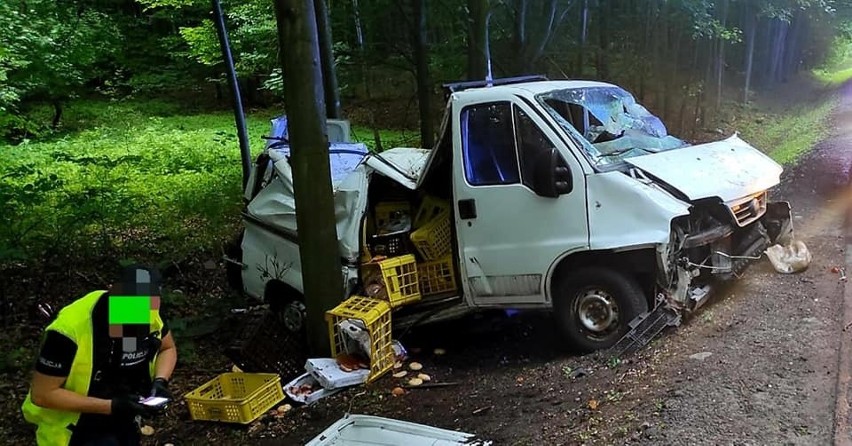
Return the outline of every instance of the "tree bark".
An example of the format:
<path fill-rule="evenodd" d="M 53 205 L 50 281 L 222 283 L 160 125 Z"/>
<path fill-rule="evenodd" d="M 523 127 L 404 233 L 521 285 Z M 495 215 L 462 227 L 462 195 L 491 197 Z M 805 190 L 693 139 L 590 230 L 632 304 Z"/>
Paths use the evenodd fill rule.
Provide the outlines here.
<path fill-rule="evenodd" d="M 319 48 L 321 62 L 326 114 L 329 119 L 339 119 L 342 117 L 338 82 L 334 63 L 333 44 L 326 0 L 314 0 L 315 15 L 317 21 Z"/>
<path fill-rule="evenodd" d="M 485 79 L 487 74 L 486 59 L 488 57 L 487 46 L 488 6 L 487 0 L 468 0 L 469 21 L 468 30 L 468 80 L 478 80 Z"/>
<path fill-rule="evenodd" d="M 342 300 L 344 292 L 342 282 L 340 254 L 338 248 L 331 181 L 327 132 L 326 132 L 316 22 L 312 0 L 274 0 L 281 62 L 283 69 L 285 99 L 291 148 L 291 160 L 297 216 L 298 237 L 307 317 L 307 330 L 310 355 L 327 355 L 330 350 L 328 332 L 324 315 Z"/>
<path fill-rule="evenodd" d="M 428 57 L 427 26 L 426 27 L 427 0 L 412 0 L 412 4 L 415 18 L 413 30 L 413 43 L 416 65 L 417 91 L 418 96 L 420 120 L 421 147 L 425 149 L 431 149 L 434 142 L 433 120 L 431 110 L 431 84 L 429 72 Z"/>
<path fill-rule="evenodd" d="M 52 129 L 55 130 L 57 129 L 60 123 L 63 112 L 62 101 L 56 99 L 51 102 L 54 108 L 54 115 L 52 121 Z"/>
<path fill-rule="evenodd" d="M 743 103 L 747 103 L 749 99 L 754 61 L 754 53 L 758 20 L 756 11 L 752 11 L 752 4 L 746 3 L 746 19 L 745 33 L 746 43 L 745 66 L 745 81 Z"/>
<path fill-rule="evenodd" d="M 580 31 L 577 64 L 576 74 L 581 77 L 583 76 L 585 60 L 584 58 L 588 33 L 589 9 L 589 0 L 582 0 L 583 2 L 581 8 L 580 25 L 579 29 Z"/>
<path fill-rule="evenodd" d="M 797 70 L 797 60 L 799 56 L 800 40 L 802 32 L 802 28 L 805 21 L 800 12 L 795 14 L 792 20 L 792 24 L 786 40 L 787 42 L 785 55 L 781 71 L 781 78 L 782 82 L 787 82 L 790 75 L 794 75 Z"/>
<path fill-rule="evenodd" d="M 357 0 L 351 0 L 353 9 L 353 16 L 359 50 L 361 77 L 365 95 L 367 101 L 371 102 L 371 92 L 366 59 L 366 45 L 364 37 L 363 29 L 360 17 L 360 8 Z M 373 133 L 376 152 L 382 152 L 383 150 L 381 139 L 376 122 L 375 113 L 371 106 L 370 111 L 370 124 Z"/>
<path fill-rule="evenodd" d="M 721 109 L 724 82 L 723 81 L 725 61 L 725 38 L 720 36 L 718 40 L 718 51 L 716 63 L 716 97 L 715 106 L 716 110 Z M 729 0 L 722 0 L 722 6 L 719 19 L 723 30 L 727 25 L 727 20 Z"/>
<path fill-rule="evenodd" d="M 603 80 L 609 80 L 609 55 L 608 53 L 610 44 L 609 27 L 609 15 L 611 11 L 611 2 L 604 0 L 599 3 L 598 21 L 599 39 L 599 50 L 597 54 L 596 69 L 598 77 Z"/>

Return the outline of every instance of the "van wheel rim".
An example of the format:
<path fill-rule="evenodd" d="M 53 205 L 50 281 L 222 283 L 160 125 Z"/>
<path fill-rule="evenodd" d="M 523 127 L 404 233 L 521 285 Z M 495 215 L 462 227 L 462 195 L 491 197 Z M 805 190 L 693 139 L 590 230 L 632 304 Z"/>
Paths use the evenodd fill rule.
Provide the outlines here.
<path fill-rule="evenodd" d="M 592 288 L 584 291 L 579 297 L 576 302 L 577 315 L 580 323 L 584 329 L 596 334 L 604 334 L 616 327 L 619 319 L 619 311 L 618 306 L 611 294 L 601 289 Z"/>
<path fill-rule="evenodd" d="M 282 314 L 282 321 L 287 329 L 294 333 L 300 332 L 304 324 L 306 307 L 302 302 L 294 301 L 284 307 Z"/>

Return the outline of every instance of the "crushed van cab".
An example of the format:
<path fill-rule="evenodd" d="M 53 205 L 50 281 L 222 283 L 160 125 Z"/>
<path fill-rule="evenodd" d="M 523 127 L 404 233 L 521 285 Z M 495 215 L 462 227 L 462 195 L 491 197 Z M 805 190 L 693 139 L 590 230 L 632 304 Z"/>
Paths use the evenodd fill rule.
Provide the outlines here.
<path fill-rule="evenodd" d="M 438 142 L 433 149 L 396 148 L 377 154 L 368 152 L 363 144 L 349 142 L 346 128 L 332 142 L 330 152 L 340 253 L 345 265 L 340 277 L 342 300 L 353 294 L 371 294 L 363 266 L 382 259 L 397 259 L 395 265 L 411 264 L 418 275 L 419 296 L 394 309 L 394 326 L 453 317 L 482 308 L 551 309 L 568 344 L 584 352 L 612 347 L 641 319 L 660 306 L 683 315 L 706 303 L 715 282 L 737 277 L 772 244 L 785 242 L 793 236 L 789 203 L 771 201 L 769 190 L 780 182 L 781 166 L 735 135 L 712 143 L 692 145 L 668 133 L 665 125 L 619 86 L 598 82 L 517 78 L 447 85 L 447 105 Z M 277 303 L 292 330 L 302 329 L 304 314 L 292 178 L 288 162 L 289 149 L 283 118 L 274 122 L 274 139 L 255 164 L 246 192 L 245 229 L 239 250 L 233 253 L 234 276 L 247 295 Z"/>

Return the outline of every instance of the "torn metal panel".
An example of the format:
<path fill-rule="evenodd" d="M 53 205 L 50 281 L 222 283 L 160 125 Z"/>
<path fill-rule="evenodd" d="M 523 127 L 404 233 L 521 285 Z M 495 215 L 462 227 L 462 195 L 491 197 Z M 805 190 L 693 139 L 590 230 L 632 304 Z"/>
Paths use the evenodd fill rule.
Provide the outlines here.
<path fill-rule="evenodd" d="M 365 163 L 376 172 L 391 179 L 412 190 L 416 188 L 419 179 L 422 175 L 431 151 L 422 149 L 410 148 L 395 148 L 384 151 L 380 154 L 372 154 L 365 159 Z"/>
<path fill-rule="evenodd" d="M 665 152 L 629 158 L 626 162 L 641 169 L 682 192 L 691 200 L 714 197 L 718 197 L 725 202 L 729 202 L 762 192 L 778 184 L 782 168 L 779 164 L 735 135 L 724 140 Z"/>
<path fill-rule="evenodd" d="M 660 303 L 654 309 L 639 316 L 630 323 L 631 329 L 612 347 L 603 355 L 606 360 L 613 358 L 620 359 L 637 351 L 646 345 L 667 327 L 680 325 L 681 321 L 681 316 L 678 312 L 673 310 L 664 303 Z"/>
<path fill-rule="evenodd" d="M 357 262 L 360 247 L 359 242 L 361 217 L 366 209 L 367 201 L 368 169 L 360 163 L 364 156 L 357 153 L 331 153 L 332 177 L 332 184 L 334 188 L 334 210 L 337 226 L 337 233 L 341 257 L 350 262 Z M 257 194 L 247 207 L 247 214 L 275 228 L 295 234 L 297 233 L 297 223 L 293 179 L 286 151 L 273 150 L 269 152 L 274 163 L 275 175 L 270 183 Z"/>
<path fill-rule="evenodd" d="M 689 214 L 689 205 L 676 199 L 666 192 L 651 184 L 646 184 L 621 173 L 614 171 L 588 176 L 589 224 L 589 242 L 591 249 L 613 249 L 645 245 L 653 245 L 670 242 L 671 219 Z"/>

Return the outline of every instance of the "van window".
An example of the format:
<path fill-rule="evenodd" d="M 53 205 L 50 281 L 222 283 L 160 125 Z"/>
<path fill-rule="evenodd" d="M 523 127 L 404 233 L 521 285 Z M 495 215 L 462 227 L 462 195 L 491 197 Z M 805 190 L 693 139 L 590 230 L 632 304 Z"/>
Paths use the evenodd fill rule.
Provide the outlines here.
<path fill-rule="evenodd" d="M 531 118 L 518 107 L 514 107 L 515 112 L 517 141 L 523 184 L 533 190 L 537 190 L 533 185 L 536 180 L 536 169 L 541 162 L 547 162 L 551 149 L 555 147 L 541 130 L 531 119 Z"/>
<path fill-rule="evenodd" d="M 463 110 L 460 122 L 466 180 L 473 186 L 516 184 L 520 182 L 520 176 L 513 125 L 512 108 L 510 102 L 501 102 L 471 106 Z"/>

